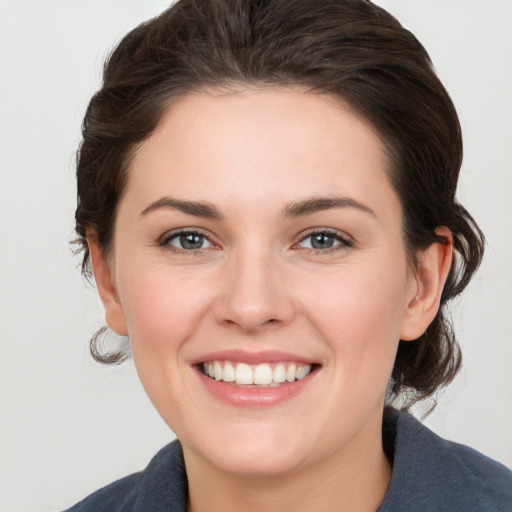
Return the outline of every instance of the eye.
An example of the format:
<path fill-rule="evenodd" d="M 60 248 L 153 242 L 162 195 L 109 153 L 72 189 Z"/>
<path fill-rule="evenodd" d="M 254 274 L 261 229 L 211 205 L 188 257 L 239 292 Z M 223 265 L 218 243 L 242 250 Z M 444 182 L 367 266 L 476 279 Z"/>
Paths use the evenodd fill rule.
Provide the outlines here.
<path fill-rule="evenodd" d="M 206 236 L 198 232 L 191 232 L 182 231 L 169 236 L 162 240 L 161 245 L 172 247 L 182 251 L 196 251 L 212 247 L 212 244 Z"/>
<path fill-rule="evenodd" d="M 303 248 L 312 250 L 316 252 L 329 252 L 332 250 L 342 249 L 354 245 L 351 241 L 345 238 L 338 233 L 327 230 L 323 230 L 311 233 L 310 233 L 301 240 L 298 245 Z"/>

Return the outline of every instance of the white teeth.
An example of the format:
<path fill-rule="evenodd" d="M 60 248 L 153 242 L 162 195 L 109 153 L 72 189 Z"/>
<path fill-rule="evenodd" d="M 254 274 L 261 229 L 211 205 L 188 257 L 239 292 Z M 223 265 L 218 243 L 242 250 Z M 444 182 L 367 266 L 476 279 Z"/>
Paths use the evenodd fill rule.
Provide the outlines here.
<path fill-rule="evenodd" d="M 263 385 L 272 383 L 273 378 L 273 372 L 271 368 L 268 364 L 260 364 L 255 368 L 254 373 L 254 384 Z"/>
<path fill-rule="evenodd" d="M 295 380 L 296 374 L 296 366 L 295 364 L 291 364 L 288 368 L 286 372 L 286 379 L 288 382 L 292 382 Z"/>
<path fill-rule="evenodd" d="M 218 361 L 215 361 L 214 364 L 214 374 L 215 380 L 219 380 L 217 381 L 223 380 L 223 369 L 221 365 Z"/>
<path fill-rule="evenodd" d="M 228 363 L 226 363 L 223 370 L 223 376 L 222 380 L 226 382 L 234 382 L 235 380 L 235 369 L 232 364 Z"/>
<path fill-rule="evenodd" d="M 303 366 L 298 368 L 296 374 L 296 379 L 299 380 L 303 379 L 305 377 L 309 374 L 311 370 L 311 366 L 307 365 L 309 366 Z"/>
<path fill-rule="evenodd" d="M 249 365 L 242 363 L 238 363 L 236 366 L 235 375 L 235 379 L 237 384 L 245 384 L 245 385 L 254 383 L 253 370 Z"/>
<path fill-rule="evenodd" d="M 281 383 L 285 381 L 286 379 L 286 370 L 284 365 L 283 364 L 279 364 L 274 368 L 273 375 L 273 382 L 277 383 Z"/>
<path fill-rule="evenodd" d="M 244 363 L 236 363 L 217 361 L 207 363 L 203 363 L 203 370 L 204 374 L 218 381 L 230 382 L 231 383 L 235 382 L 239 385 L 250 385 L 275 386 L 285 382 L 293 382 L 304 378 L 312 372 L 312 365 L 298 365 L 294 363 L 279 363 L 272 369 L 272 365 L 265 363 L 251 366 Z"/>

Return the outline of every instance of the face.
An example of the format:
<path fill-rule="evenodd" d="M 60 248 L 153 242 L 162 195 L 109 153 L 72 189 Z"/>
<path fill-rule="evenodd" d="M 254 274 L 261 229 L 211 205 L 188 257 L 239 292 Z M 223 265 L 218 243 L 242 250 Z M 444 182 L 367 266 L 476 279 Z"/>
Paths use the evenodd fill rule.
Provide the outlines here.
<path fill-rule="evenodd" d="M 277 475 L 325 463 L 334 457 L 357 453 L 379 440 L 384 399 L 399 339 L 408 328 L 409 312 L 419 286 L 408 264 L 402 238 L 402 215 L 399 199 L 388 181 L 384 146 L 370 124 L 331 98 L 290 89 L 271 89 L 262 91 L 245 90 L 234 93 L 201 92 L 184 97 L 170 107 L 161 124 L 135 155 L 116 221 L 113 249 L 108 258 L 112 299 L 105 299 L 108 323 L 119 332 L 129 334 L 134 360 L 142 383 L 159 413 L 181 440 L 187 457 L 232 473 Z"/>

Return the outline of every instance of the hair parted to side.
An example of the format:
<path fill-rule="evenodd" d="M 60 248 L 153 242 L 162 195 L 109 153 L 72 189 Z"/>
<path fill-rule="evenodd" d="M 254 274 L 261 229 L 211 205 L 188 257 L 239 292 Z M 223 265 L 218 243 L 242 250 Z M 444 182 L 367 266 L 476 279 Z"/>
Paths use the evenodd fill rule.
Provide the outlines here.
<path fill-rule="evenodd" d="M 432 244 L 446 242 L 434 232 L 440 226 L 448 226 L 454 237 L 455 259 L 443 293 L 439 312 L 425 333 L 415 341 L 400 341 L 392 376 L 391 391 L 394 398 L 406 397 L 406 404 L 432 396 L 438 388 L 450 382 L 459 370 L 461 362 L 460 350 L 446 313 L 446 303 L 464 290 L 480 263 L 484 246 L 483 234 L 467 211 L 456 201 L 455 194 L 462 158 L 461 130 L 455 109 L 445 89 L 435 74 L 427 52 L 414 36 L 386 11 L 367 0 L 180 0 L 158 16 L 140 25 L 125 36 L 106 62 L 101 89 L 92 97 L 83 122 L 83 138 L 77 157 L 78 206 L 76 212 L 76 230 L 83 253 L 83 273 L 90 273 L 86 230 L 93 229 L 106 256 L 111 248 L 117 205 L 125 187 L 131 158 L 138 146 L 154 131 L 168 106 L 181 96 L 204 88 L 231 89 L 239 87 L 303 86 L 312 92 L 335 96 L 368 119 L 378 131 L 388 151 L 390 180 L 400 199 L 404 216 L 404 242 L 413 265 L 416 253 Z M 91 341 L 91 352 L 97 361 L 116 364 L 126 357 L 124 352 L 101 354 L 97 336 Z"/>

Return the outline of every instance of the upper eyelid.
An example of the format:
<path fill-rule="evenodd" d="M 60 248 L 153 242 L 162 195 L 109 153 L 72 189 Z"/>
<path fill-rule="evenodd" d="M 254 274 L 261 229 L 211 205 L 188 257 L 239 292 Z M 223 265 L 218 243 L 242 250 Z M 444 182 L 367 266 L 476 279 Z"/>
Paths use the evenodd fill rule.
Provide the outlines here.
<path fill-rule="evenodd" d="M 315 234 L 320 234 L 324 233 L 334 237 L 343 241 L 353 243 L 353 238 L 346 233 L 332 228 L 312 228 L 305 233 L 306 234 L 301 234 L 299 238 L 298 237 L 298 242 L 302 241 Z"/>
<path fill-rule="evenodd" d="M 177 254 L 189 255 L 190 256 L 194 255 L 198 256 L 209 250 L 217 250 L 219 245 L 207 234 L 203 232 L 203 230 L 199 228 L 178 228 L 178 229 L 169 231 L 157 239 L 156 245 L 159 247 Z M 177 247 L 170 243 L 170 241 L 182 235 L 187 235 L 190 234 L 197 234 L 209 241 L 210 247 L 199 248 L 195 249 L 188 249 Z"/>
<path fill-rule="evenodd" d="M 206 232 L 200 228 L 195 228 L 180 228 L 173 230 L 168 231 L 158 238 L 158 242 L 164 242 L 171 239 L 183 234 L 198 234 L 208 239 L 212 243 L 214 243 L 211 238 L 211 235 Z"/>

